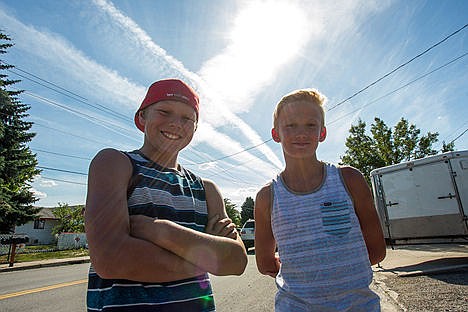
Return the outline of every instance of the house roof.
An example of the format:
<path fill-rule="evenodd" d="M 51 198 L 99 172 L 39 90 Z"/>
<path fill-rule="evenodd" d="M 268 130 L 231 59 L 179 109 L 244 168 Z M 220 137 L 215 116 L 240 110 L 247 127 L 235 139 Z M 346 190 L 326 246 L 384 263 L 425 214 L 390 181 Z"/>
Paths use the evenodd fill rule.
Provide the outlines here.
<path fill-rule="evenodd" d="M 58 218 L 54 215 L 54 211 L 56 207 L 38 207 L 36 208 L 40 208 L 40 211 L 35 215 L 40 219 L 45 219 L 58 220 Z M 72 206 L 68 206 L 71 208 L 78 208 L 84 209 L 84 206 L 82 205 L 74 205 Z"/>
<path fill-rule="evenodd" d="M 37 215 L 39 218 L 40 219 L 52 219 L 56 220 L 58 219 L 54 214 L 53 212 L 54 208 L 41 208 L 41 209 L 37 214 Z"/>

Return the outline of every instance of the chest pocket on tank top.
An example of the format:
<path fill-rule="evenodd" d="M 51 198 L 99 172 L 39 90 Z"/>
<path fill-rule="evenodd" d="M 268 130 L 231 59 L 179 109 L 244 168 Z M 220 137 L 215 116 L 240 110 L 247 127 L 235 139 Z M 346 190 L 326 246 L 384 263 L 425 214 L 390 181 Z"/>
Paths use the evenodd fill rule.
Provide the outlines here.
<path fill-rule="evenodd" d="M 332 202 L 325 202 L 320 204 L 321 213 L 322 219 L 322 223 L 324 230 L 327 234 L 338 236 L 344 236 L 349 232 L 351 228 L 351 224 L 350 211 L 351 207 L 345 199 L 344 201 Z"/>

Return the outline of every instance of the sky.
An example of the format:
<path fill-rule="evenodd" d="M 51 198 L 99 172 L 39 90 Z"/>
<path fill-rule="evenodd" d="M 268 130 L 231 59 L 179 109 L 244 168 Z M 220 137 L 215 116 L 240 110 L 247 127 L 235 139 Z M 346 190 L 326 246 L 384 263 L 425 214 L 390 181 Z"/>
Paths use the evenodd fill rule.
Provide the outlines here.
<path fill-rule="evenodd" d="M 141 148 L 144 135 L 134 126 L 133 117 L 151 83 L 164 78 L 180 78 L 195 88 L 200 96 L 200 121 L 192 143 L 180 153 L 179 162 L 193 172 L 216 183 L 224 197 L 240 207 L 247 197 L 255 198 L 256 191 L 284 168 L 281 146 L 271 140 L 272 114 L 275 106 L 282 96 L 296 89 L 316 88 L 327 97 L 326 113 L 327 139 L 318 147 L 317 156 L 321 160 L 338 164 L 346 150 L 345 143 L 350 127 L 360 119 L 367 123 L 367 131 L 378 116 L 391 128 L 403 117 L 420 129 L 422 133 L 439 132 L 439 141 L 433 147 L 440 150 L 443 142 L 455 141 L 455 150 L 467 150 L 468 144 L 468 0 L 393 1 L 388 0 L 300 1 L 293 0 L 281 1 L 187 0 L 167 1 L 133 0 L 46 1 L 26 0 L 0 0 L 0 28 L 15 44 L 0 60 L 17 68 L 8 71 L 9 78 L 22 80 L 12 87 L 24 90 L 19 99 L 30 106 L 26 120 L 34 123 L 30 131 L 37 134 L 28 145 L 36 155 L 41 172 L 31 184 L 37 199 L 36 206 L 53 207 L 62 204 L 77 205 L 85 203 L 88 166 L 99 149 L 110 148 L 127 151 Z"/>

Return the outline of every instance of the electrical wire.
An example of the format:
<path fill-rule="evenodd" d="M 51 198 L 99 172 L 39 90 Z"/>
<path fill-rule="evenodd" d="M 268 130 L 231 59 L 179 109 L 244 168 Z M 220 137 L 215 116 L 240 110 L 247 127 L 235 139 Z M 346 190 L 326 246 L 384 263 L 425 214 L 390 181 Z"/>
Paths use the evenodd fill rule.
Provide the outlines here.
<path fill-rule="evenodd" d="M 103 145 L 104 145 L 108 144 L 106 143 L 89 138 L 83 136 L 77 135 L 73 133 L 61 130 L 48 126 L 45 125 L 38 122 L 33 122 L 33 126 L 38 126 L 42 127 L 58 132 L 78 138 L 91 142 Z"/>
<path fill-rule="evenodd" d="M 400 65 L 394 69 L 368 85 L 363 88 L 352 95 L 336 104 L 327 110 L 327 111 L 331 111 L 332 110 L 353 98 L 368 89 L 384 79 L 397 71 L 428 52 L 434 48 L 441 44 L 467 27 L 468 27 L 468 24 L 465 24 L 465 25 L 449 35 L 444 38 L 435 44 L 431 46 L 424 51 L 415 56 L 406 62 Z"/>
<path fill-rule="evenodd" d="M 247 151 L 258 147 L 267 143 L 271 141 L 272 140 L 270 137 L 270 139 L 263 141 L 263 142 L 253 146 L 243 149 L 242 150 L 235 153 L 218 158 L 213 160 L 209 161 L 194 163 L 193 164 L 199 165 L 208 163 L 215 162 L 226 159 L 226 158 L 230 158 L 239 154 L 243 153 Z"/>
<path fill-rule="evenodd" d="M 87 184 L 88 183 L 84 183 L 73 181 L 65 180 L 53 178 L 45 176 L 42 176 L 41 174 L 41 178 L 42 178 L 55 181 L 68 183 L 73 184 L 86 186 Z"/>
<path fill-rule="evenodd" d="M 92 160 L 89 158 L 83 157 L 71 155 L 59 153 L 48 151 L 42 149 L 31 147 L 30 147 L 33 151 L 37 151 L 39 152 L 51 154 L 61 156 L 73 158 L 85 160 Z"/>
<path fill-rule="evenodd" d="M 337 118 L 332 121 L 327 123 L 329 125 L 334 123 L 358 111 L 375 103 L 386 97 L 399 91 L 429 75 L 455 62 L 468 55 L 468 52 L 467 52 L 444 64 L 427 73 L 422 75 L 411 81 L 389 92 L 384 95 L 373 100 L 372 100 L 366 104 L 361 106 L 356 109 L 341 116 Z"/>
<path fill-rule="evenodd" d="M 67 170 L 54 168 L 41 166 L 37 166 L 35 167 L 41 169 L 46 170 L 57 171 L 62 172 L 74 174 L 80 175 L 87 176 L 87 175 L 88 174 L 79 172 Z"/>
<path fill-rule="evenodd" d="M 450 144 L 454 143 L 454 142 L 464 135 L 468 130 L 468 128 L 466 129 L 459 135 L 448 144 Z"/>
<path fill-rule="evenodd" d="M 68 111 L 97 125 L 105 128 L 108 130 L 125 137 L 132 140 L 136 141 L 136 138 L 124 134 L 114 129 L 114 127 L 125 131 L 129 130 L 110 122 L 81 112 L 63 105 L 51 100 L 28 91 L 23 92 L 28 95 L 38 99 L 44 102 L 60 108 L 64 110 Z"/>
<path fill-rule="evenodd" d="M 86 105 L 94 108 L 102 112 L 107 111 L 105 112 L 110 113 L 116 117 L 128 122 L 128 116 L 124 115 L 105 106 L 100 104 L 90 104 L 86 98 L 66 89 L 33 74 L 0 60 L 0 62 L 8 66 L 13 66 L 14 69 L 5 69 L 8 71 L 16 75 L 33 82 L 46 88 L 54 91 L 65 96 L 75 100 Z M 14 71 L 17 70 L 21 72 L 31 76 L 55 87 L 53 88 L 43 83 L 37 81 L 31 78 L 21 74 Z M 60 90 L 54 89 L 56 88 Z"/>

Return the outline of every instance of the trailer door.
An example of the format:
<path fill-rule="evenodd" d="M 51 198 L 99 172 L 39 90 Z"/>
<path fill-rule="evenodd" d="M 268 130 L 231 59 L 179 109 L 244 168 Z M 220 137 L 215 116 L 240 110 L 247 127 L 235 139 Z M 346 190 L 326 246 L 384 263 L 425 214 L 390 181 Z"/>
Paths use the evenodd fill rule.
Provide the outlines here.
<path fill-rule="evenodd" d="M 465 225 L 468 229 L 468 153 L 463 156 L 457 157 L 450 160 L 451 167 L 454 172 L 454 178 L 455 184 L 457 188 L 459 199 L 460 212 L 464 217 Z"/>
<path fill-rule="evenodd" d="M 458 204 L 448 161 L 431 162 L 382 174 L 381 178 L 390 226 L 389 230 L 393 238 L 397 239 L 414 238 L 441 237 L 457 235 L 466 235 L 466 227 L 463 222 Z"/>

